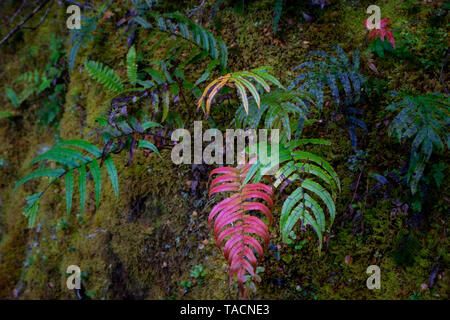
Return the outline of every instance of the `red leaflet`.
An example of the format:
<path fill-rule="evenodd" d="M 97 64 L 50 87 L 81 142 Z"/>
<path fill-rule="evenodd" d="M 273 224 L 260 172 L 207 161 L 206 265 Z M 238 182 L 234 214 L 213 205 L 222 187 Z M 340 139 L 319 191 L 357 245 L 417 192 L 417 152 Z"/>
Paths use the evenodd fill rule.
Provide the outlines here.
<path fill-rule="evenodd" d="M 272 221 L 273 197 L 272 187 L 261 183 L 251 183 L 243 186 L 242 184 L 252 163 L 248 164 L 234 168 L 223 167 L 212 170 L 210 178 L 216 174 L 220 174 L 211 181 L 209 193 L 211 197 L 214 193 L 225 192 L 234 192 L 231 196 L 218 203 L 212 210 L 208 219 L 209 226 L 213 228 L 218 246 L 222 251 L 230 266 L 230 283 L 235 274 L 240 290 L 243 299 L 246 295 L 244 285 L 246 273 L 258 281 L 259 277 L 255 274 L 258 260 L 262 258 L 264 251 L 268 244 L 270 235 L 266 224 L 258 217 L 250 215 L 251 212 L 259 212 L 266 216 L 270 225 Z M 261 244 L 256 236 L 264 241 L 264 245 Z M 258 198 L 264 202 L 257 202 Z"/>
<path fill-rule="evenodd" d="M 387 37 L 388 41 L 392 44 L 393 48 L 396 49 L 396 45 L 395 40 L 391 31 L 389 30 L 391 29 L 388 23 L 389 22 L 389 18 L 385 18 L 380 21 L 380 29 L 374 29 L 370 30 L 369 35 L 368 34 L 369 39 L 375 39 L 378 35 L 383 42 L 385 37 Z M 367 18 L 364 22 L 365 27 L 369 30 L 368 25 L 368 20 Z"/>

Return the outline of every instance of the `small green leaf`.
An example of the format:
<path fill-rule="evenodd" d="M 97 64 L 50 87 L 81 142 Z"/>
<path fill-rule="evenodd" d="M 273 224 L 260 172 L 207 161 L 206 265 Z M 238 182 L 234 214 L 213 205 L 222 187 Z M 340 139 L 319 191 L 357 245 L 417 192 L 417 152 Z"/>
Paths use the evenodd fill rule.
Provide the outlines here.
<path fill-rule="evenodd" d="M 109 155 L 105 160 L 104 162 L 112 184 L 116 196 L 117 198 L 119 193 L 118 180 L 118 175 L 113 161 Z"/>
<path fill-rule="evenodd" d="M 126 58 L 127 60 L 127 71 L 129 80 L 131 85 L 134 87 L 137 81 L 137 62 L 135 46 L 133 45 L 129 50 Z"/>
<path fill-rule="evenodd" d="M 62 176 L 66 171 L 63 169 L 41 169 L 31 173 L 17 182 L 15 186 L 14 191 L 23 184 L 28 181 L 32 179 L 45 176 L 50 177 L 54 177 L 56 178 Z"/>
<path fill-rule="evenodd" d="M 146 140 L 139 140 L 138 145 L 138 147 L 142 148 L 146 148 L 151 150 L 155 152 L 160 158 L 162 158 L 161 154 L 160 154 L 155 145 L 150 142 Z"/>
<path fill-rule="evenodd" d="M 90 153 L 96 158 L 97 158 L 101 157 L 102 153 L 102 152 L 99 148 L 92 144 L 88 142 L 81 140 L 68 140 L 60 143 L 56 146 L 59 147 L 68 146 L 81 148 L 82 149 Z"/>
<path fill-rule="evenodd" d="M 157 127 L 161 126 L 160 124 L 152 121 L 148 121 L 142 124 L 143 131 L 144 130 L 146 130 L 153 127 Z"/>
<path fill-rule="evenodd" d="M 15 108 L 19 108 L 20 107 L 20 103 L 19 99 L 14 91 L 10 88 L 6 88 L 5 90 L 6 94 Z"/>
<path fill-rule="evenodd" d="M 80 215 L 83 215 L 84 208 L 85 204 L 86 196 L 86 167 L 84 164 L 80 166 L 79 171 L 79 183 L 80 203 Z"/>
<path fill-rule="evenodd" d="M 74 186 L 73 174 L 73 170 L 72 169 L 68 171 L 65 176 L 66 196 L 66 202 L 67 216 L 69 216 L 72 205 L 73 192 Z"/>

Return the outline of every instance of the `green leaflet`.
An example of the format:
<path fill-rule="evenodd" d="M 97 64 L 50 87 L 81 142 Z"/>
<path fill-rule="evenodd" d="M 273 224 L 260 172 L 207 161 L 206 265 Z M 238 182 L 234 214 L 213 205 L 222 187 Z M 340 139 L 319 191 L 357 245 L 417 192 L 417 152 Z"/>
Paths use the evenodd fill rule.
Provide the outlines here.
<path fill-rule="evenodd" d="M 281 129 L 281 135 L 287 134 L 288 139 L 291 139 L 291 134 L 298 129 L 291 126 L 291 119 L 296 119 L 306 121 L 306 115 L 310 109 L 304 102 L 313 102 L 309 94 L 300 90 L 291 90 L 277 89 L 257 98 L 256 97 L 257 92 L 253 92 L 254 99 L 249 99 L 249 110 L 248 115 L 243 108 L 238 108 L 235 115 L 234 122 L 236 127 L 240 128 L 244 127 L 257 128 L 263 127 L 267 129 Z M 261 103 L 259 107 L 257 103 Z"/>
<path fill-rule="evenodd" d="M 90 153 L 96 158 L 97 158 L 101 157 L 102 153 L 102 152 L 99 148 L 92 144 L 88 142 L 81 140 L 68 140 L 60 143 L 55 147 L 62 147 L 66 146 L 77 147 L 86 151 Z"/>
<path fill-rule="evenodd" d="M 319 184 L 316 182 L 310 179 L 306 179 L 302 182 L 301 186 L 305 189 L 312 191 L 315 194 L 325 203 L 330 214 L 331 219 L 330 224 L 331 225 L 333 224 L 336 213 L 335 205 L 333 200 L 329 192 Z"/>
<path fill-rule="evenodd" d="M 160 124 L 152 121 L 148 121 L 142 124 L 143 131 L 144 130 L 146 130 L 150 128 L 155 127 L 161 126 Z"/>
<path fill-rule="evenodd" d="M 209 77 L 211 72 L 213 69 L 219 62 L 217 59 L 213 59 L 215 60 L 211 60 L 207 68 L 200 78 L 198 78 L 194 85 L 194 86 L 198 86 L 201 83 L 205 81 Z"/>
<path fill-rule="evenodd" d="M 104 163 L 106 167 L 108 173 L 110 177 L 111 182 L 116 196 L 117 198 L 119 193 L 118 180 L 118 176 L 117 171 L 113 162 L 110 156 L 109 156 L 105 159 Z"/>
<path fill-rule="evenodd" d="M 0 111 L 0 119 L 5 118 L 13 117 L 14 115 L 14 114 L 8 111 Z"/>
<path fill-rule="evenodd" d="M 284 202 L 282 208 L 280 220 L 280 228 L 284 242 L 286 242 L 288 236 L 292 228 L 288 231 L 286 227 L 287 222 L 291 212 L 294 207 L 299 201 L 303 199 L 303 194 L 304 192 L 302 188 L 298 188 L 288 196 Z"/>
<path fill-rule="evenodd" d="M 338 188 L 340 191 L 340 182 L 338 177 L 336 173 L 329 163 L 322 158 L 318 156 L 308 152 L 300 151 L 295 151 L 291 153 L 293 154 L 294 160 L 309 160 L 313 162 L 314 162 L 324 168 L 331 177 L 332 177 Z"/>
<path fill-rule="evenodd" d="M 67 216 L 69 216 L 72 205 L 73 191 L 74 187 L 73 170 L 71 169 L 66 173 L 65 178 L 66 198 L 66 204 Z"/>
<path fill-rule="evenodd" d="M 259 108 L 260 105 L 260 97 L 255 87 L 251 82 L 247 80 L 243 77 L 238 77 L 238 79 L 250 92 L 254 98 L 256 103 Z"/>
<path fill-rule="evenodd" d="M 27 211 L 27 208 L 24 212 L 24 214 L 27 218 L 28 216 L 28 228 L 32 228 L 34 226 L 38 209 L 39 205 L 39 202 L 35 202 Z"/>
<path fill-rule="evenodd" d="M 270 91 L 270 87 L 268 83 L 260 76 L 257 74 L 253 72 L 246 71 L 242 71 L 237 73 L 238 76 L 245 76 L 250 78 L 257 82 L 260 85 L 268 92 Z"/>
<path fill-rule="evenodd" d="M 27 205 L 23 212 L 24 216 L 28 217 L 28 227 L 31 228 L 33 227 L 36 219 L 36 215 L 38 210 L 39 202 L 42 192 L 41 192 L 30 195 L 26 199 Z"/>
<path fill-rule="evenodd" d="M 20 101 L 15 92 L 10 88 L 5 88 L 5 92 L 8 97 L 15 108 L 19 108 L 20 106 Z"/>
<path fill-rule="evenodd" d="M 153 80 L 157 82 L 158 85 L 164 84 L 166 81 L 165 77 L 157 70 L 151 68 L 147 68 L 143 70 L 148 73 L 152 78 Z"/>
<path fill-rule="evenodd" d="M 260 67 L 262 68 L 253 69 L 252 72 L 258 75 L 264 79 L 274 84 L 280 88 L 284 88 L 284 87 L 275 77 L 268 73 L 262 70 L 266 69 L 268 68 Z"/>
<path fill-rule="evenodd" d="M 234 83 L 236 87 L 240 94 L 244 109 L 245 109 L 248 114 L 248 109 L 249 109 L 248 105 L 248 101 L 246 91 L 244 87 L 241 83 L 236 81 L 235 83 Z"/>
<path fill-rule="evenodd" d="M 82 216 L 84 209 L 86 197 L 86 181 L 87 183 L 86 176 L 86 166 L 83 164 L 82 164 L 79 169 L 79 183 L 80 203 L 80 216 Z"/>
<path fill-rule="evenodd" d="M 133 45 L 129 50 L 127 54 L 126 61 L 127 59 L 127 72 L 129 81 L 132 86 L 135 86 L 137 81 L 137 62 L 135 46 Z"/>
<path fill-rule="evenodd" d="M 312 211 L 314 215 L 315 221 L 321 232 L 322 234 L 325 230 L 325 217 L 324 212 L 317 202 L 311 197 L 310 198 L 309 194 L 305 193 L 304 198 L 305 196 L 305 205 Z"/>
<path fill-rule="evenodd" d="M 14 189 L 15 190 L 23 184 L 28 181 L 32 179 L 45 176 L 47 177 L 51 177 L 56 178 L 61 176 L 65 173 L 65 169 L 42 169 L 35 171 L 26 176 L 17 182 L 16 181 L 16 185 Z"/>
<path fill-rule="evenodd" d="M 162 158 L 161 154 L 160 154 L 155 145 L 148 141 L 144 140 L 139 140 L 138 145 L 138 147 L 142 148 L 146 148 L 151 150 L 155 152 L 160 158 Z"/>
<path fill-rule="evenodd" d="M 222 40 L 219 41 L 220 53 L 221 51 L 220 59 L 220 63 L 222 68 L 225 69 L 227 65 L 228 59 L 227 53 L 228 54 L 226 45 L 225 44 Z"/>
<path fill-rule="evenodd" d="M 91 159 L 85 157 L 79 152 L 75 150 L 71 149 L 56 147 L 34 158 L 30 164 L 31 165 L 38 162 L 42 160 L 52 160 L 58 162 L 71 168 L 74 168 L 78 166 L 78 163 L 72 159 L 82 161 L 80 162 L 85 163 Z"/>
<path fill-rule="evenodd" d="M 169 101 L 170 93 L 167 89 L 164 93 L 163 98 L 163 112 L 161 120 L 162 123 L 166 118 L 168 114 L 169 110 Z"/>

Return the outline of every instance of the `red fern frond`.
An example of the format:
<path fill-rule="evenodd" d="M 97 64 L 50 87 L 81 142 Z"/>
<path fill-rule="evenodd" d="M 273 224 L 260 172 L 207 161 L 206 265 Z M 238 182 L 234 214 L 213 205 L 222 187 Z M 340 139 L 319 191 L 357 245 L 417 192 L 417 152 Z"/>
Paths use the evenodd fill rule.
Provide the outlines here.
<path fill-rule="evenodd" d="M 255 273 L 258 261 L 262 256 L 268 244 L 270 235 L 266 224 L 258 217 L 250 215 L 249 212 L 259 212 L 267 216 L 269 226 L 272 222 L 273 196 L 272 187 L 261 183 L 242 184 L 252 163 L 234 168 L 230 167 L 220 167 L 211 171 L 210 178 L 214 175 L 219 174 L 211 181 L 209 195 L 221 192 L 234 192 L 231 196 L 221 201 L 212 209 L 208 220 L 210 229 L 213 225 L 214 234 L 218 246 L 222 251 L 230 266 L 230 284 L 235 274 L 243 299 L 246 295 L 244 285 L 246 272 L 257 281 L 258 277 Z M 260 237 L 264 241 L 263 245 L 256 239 L 255 235 Z M 264 202 L 255 201 L 258 199 Z"/>

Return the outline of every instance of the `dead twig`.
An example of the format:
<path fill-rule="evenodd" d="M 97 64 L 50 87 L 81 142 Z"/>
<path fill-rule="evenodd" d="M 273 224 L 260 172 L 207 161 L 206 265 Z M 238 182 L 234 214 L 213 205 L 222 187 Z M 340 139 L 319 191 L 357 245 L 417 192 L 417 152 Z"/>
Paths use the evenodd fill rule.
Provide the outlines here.
<path fill-rule="evenodd" d="M 202 0 L 201 4 L 197 7 L 190 10 L 186 15 L 187 18 L 191 18 L 197 11 L 201 10 L 204 4 L 205 4 L 205 0 Z"/>
<path fill-rule="evenodd" d="M 34 30 L 38 28 L 43 22 L 46 18 L 53 4 L 54 0 L 51 0 L 51 2 L 47 8 L 46 12 L 45 13 L 37 25 L 33 27 L 28 27 L 24 26 L 23 28 L 25 29 L 29 29 Z"/>
<path fill-rule="evenodd" d="M 22 11 L 26 6 L 27 0 L 23 0 L 23 1 L 20 7 L 19 8 L 10 19 L 9 22 L 9 24 L 11 24 L 17 16 L 18 14 L 22 12 Z"/>
<path fill-rule="evenodd" d="M 19 30 L 20 30 L 23 25 L 30 19 L 39 11 L 43 8 L 45 7 L 45 5 L 51 0 L 43 0 L 38 6 L 34 8 L 32 12 L 24 19 L 20 22 L 12 29 L 11 29 L 5 37 L 0 41 L 0 45 L 1 45 L 5 42 L 14 34 Z"/>

